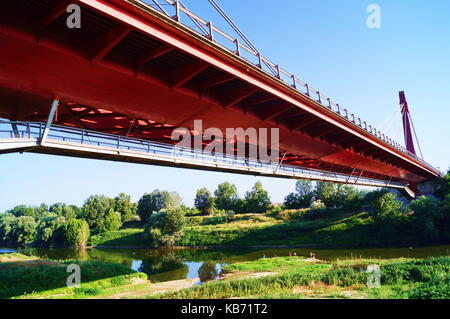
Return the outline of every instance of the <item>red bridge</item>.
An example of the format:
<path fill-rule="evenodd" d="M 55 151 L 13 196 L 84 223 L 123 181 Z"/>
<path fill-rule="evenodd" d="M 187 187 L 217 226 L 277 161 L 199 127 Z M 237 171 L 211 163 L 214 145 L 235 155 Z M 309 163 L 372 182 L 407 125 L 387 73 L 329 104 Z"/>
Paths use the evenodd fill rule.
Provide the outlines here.
<path fill-rule="evenodd" d="M 203 120 L 203 127 L 216 127 L 224 131 L 228 127 L 257 128 L 280 128 L 281 164 L 348 177 L 347 181 L 372 180 L 388 186 L 395 185 L 408 186 L 417 193 L 416 185 L 438 177 L 440 172 L 349 111 L 240 41 L 230 36 L 186 9 L 179 1 L 164 0 L 168 6 L 150 5 L 138 0 L 84 0 L 72 1 L 50 0 L 7 0 L 0 3 L 0 117 L 14 121 L 27 128 L 21 131 L 12 121 L 12 137 L 19 138 L 27 134 L 31 137 L 30 125 L 24 126 L 23 122 L 47 122 L 49 126 L 37 137 L 42 141 L 34 146 L 4 146 L 0 151 L 27 151 L 89 157 L 89 151 L 74 148 L 63 150 L 45 146 L 42 140 L 46 138 L 51 125 L 81 130 L 81 142 L 91 131 L 132 138 L 137 140 L 171 144 L 171 131 L 180 126 L 193 130 L 193 120 Z M 68 8 L 72 3 L 81 6 L 81 28 L 67 28 Z M 99 158 L 115 159 L 109 154 Z"/>

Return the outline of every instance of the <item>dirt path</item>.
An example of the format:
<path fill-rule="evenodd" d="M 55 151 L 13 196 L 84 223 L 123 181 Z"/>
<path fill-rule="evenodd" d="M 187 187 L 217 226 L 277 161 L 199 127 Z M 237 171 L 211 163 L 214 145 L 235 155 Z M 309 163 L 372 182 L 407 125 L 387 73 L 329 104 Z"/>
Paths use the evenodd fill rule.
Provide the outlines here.
<path fill-rule="evenodd" d="M 120 293 L 116 293 L 109 296 L 104 296 L 105 299 L 135 298 L 148 296 L 150 295 L 154 295 L 171 291 L 176 291 L 187 288 L 191 288 L 195 286 L 195 284 L 199 282 L 200 278 L 193 278 L 191 279 L 186 279 L 170 281 L 158 283 L 136 283 L 129 287 L 131 291 L 125 291 Z"/>

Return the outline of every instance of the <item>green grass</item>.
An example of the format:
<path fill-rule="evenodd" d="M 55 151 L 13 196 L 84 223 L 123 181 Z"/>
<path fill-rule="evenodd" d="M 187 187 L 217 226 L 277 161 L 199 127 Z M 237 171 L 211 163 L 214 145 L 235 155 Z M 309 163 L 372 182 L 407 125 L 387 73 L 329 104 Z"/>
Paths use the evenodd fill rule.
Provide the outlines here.
<path fill-rule="evenodd" d="M 2 257 L 0 264 L 0 298 L 84 298 L 101 295 L 105 290 L 129 284 L 138 279 L 147 280 L 146 274 L 136 272 L 123 265 L 96 261 L 68 261 L 60 262 L 49 260 L 42 260 L 18 254 L 8 254 Z M 66 272 L 68 264 L 76 264 L 80 266 L 81 272 L 81 285 L 77 288 L 69 288 L 66 283 L 69 273 Z"/>
<path fill-rule="evenodd" d="M 124 247 L 133 246 L 142 247 L 149 246 L 148 242 L 143 236 L 143 229 L 123 229 L 123 230 L 107 232 L 98 234 L 91 237 L 89 241 L 89 245 L 94 246 L 105 246 Z"/>
<path fill-rule="evenodd" d="M 323 263 L 313 263 L 302 260 L 302 257 L 277 257 L 275 258 L 263 258 L 256 261 L 252 261 L 246 262 L 236 263 L 228 265 L 222 267 L 222 269 L 225 273 L 242 272 L 281 272 L 285 273 L 292 272 L 319 272 L 322 270 L 327 270 L 331 268 L 331 265 Z"/>
<path fill-rule="evenodd" d="M 339 261 L 313 264 L 292 257 L 290 258 L 282 258 L 262 259 L 254 261 L 229 265 L 225 267 L 227 272 L 235 273 L 243 271 L 280 271 L 281 274 L 258 278 L 236 279 L 224 280 L 217 282 L 207 283 L 198 287 L 163 294 L 153 297 L 167 299 L 192 298 L 196 299 L 211 298 L 354 298 L 428 299 L 450 299 L 449 279 L 450 271 L 450 257 L 436 257 L 420 260 L 412 259 L 386 260 L 381 262 L 381 288 L 367 288 L 366 284 L 368 276 L 367 272 L 361 272 L 359 267 L 365 267 L 369 264 L 377 263 L 377 260 L 354 260 L 343 262 Z"/>

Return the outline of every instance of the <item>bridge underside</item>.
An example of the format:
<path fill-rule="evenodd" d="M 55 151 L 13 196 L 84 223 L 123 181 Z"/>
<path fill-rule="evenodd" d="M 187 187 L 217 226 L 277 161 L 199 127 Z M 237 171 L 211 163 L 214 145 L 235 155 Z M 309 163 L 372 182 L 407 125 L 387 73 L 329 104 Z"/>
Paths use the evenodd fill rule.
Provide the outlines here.
<path fill-rule="evenodd" d="M 25 152 L 94 159 L 164 166 L 242 174 L 257 176 L 263 176 L 294 179 L 302 179 L 377 187 L 386 187 L 404 189 L 406 185 L 393 181 L 385 181 L 365 178 L 361 176 L 355 177 L 323 171 L 307 169 L 302 169 L 296 166 L 284 165 L 264 164 L 243 158 L 228 156 L 224 154 L 214 154 L 207 152 L 139 139 L 61 126 L 50 126 L 48 136 L 44 139 L 45 123 L 27 122 L 14 122 L 0 121 L 0 154 Z"/>
<path fill-rule="evenodd" d="M 193 130 L 193 119 L 203 120 L 203 128 L 214 127 L 224 130 L 229 127 L 280 128 L 280 150 L 285 154 L 284 163 L 302 168 L 316 169 L 349 176 L 404 183 L 419 183 L 434 177 L 437 173 L 394 149 L 387 143 L 373 137 L 357 125 L 343 119 L 280 81 L 276 83 L 253 65 L 238 58 L 155 13 L 138 10 L 127 1 L 110 1 L 108 10 L 102 11 L 101 1 L 78 1 L 83 5 L 81 29 L 68 30 L 63 8 L 67 1 L 50 0 L 2 1 L 0 8 L 0 117 L 18 121 L 46 121 L 53 96 L 61 96 L 61 103 L 53 123 L 72 127 L 172 144 L 170 137 L 175 127 L 186 127 Z M 36 147 L 29 151 L 91 157 L 95 153 L 57 149 Z"/>

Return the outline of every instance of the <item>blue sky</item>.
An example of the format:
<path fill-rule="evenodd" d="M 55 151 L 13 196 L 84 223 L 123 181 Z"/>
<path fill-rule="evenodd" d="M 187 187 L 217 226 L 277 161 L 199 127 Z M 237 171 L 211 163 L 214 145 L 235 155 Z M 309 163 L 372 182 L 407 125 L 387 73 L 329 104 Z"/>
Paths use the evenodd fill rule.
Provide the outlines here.
<path fill-rule="evenodd" d="M 262 0 L 218 0 L 225 10 L 265 56 L 321 91 L 374 125 L 380 125 L 398 106 L 398 90 L 405 90 L 424 157 L 427 161 L 444 171 L 450 167 L 450 75 L 450 1 L 446 0 L 375 0 L 371 1 L 355 0 L 338 1 L 328 0 L 288 0 L 284 1 Z M 261 180 L 275 202 L 281 202 L 286 194 L 294 189 L 294 181 L 150 166 L 29 154 L 0 155 L 0 212 L 19 204 L 36 205 L 42 203 L 63 202 L 80 205 L 90 194 L 103 194 L 113 196 L 120 192 L 130 193 L 134 200 L 156 188 L 180 192 L 186 204 L 192 205 L 196 189 L 207 186 L 212 192 L 220 182 L 227 181 L 235 183 L 242 196 L 257 180 Z M 183 0 L 186 5 L 201 16 L 213 21 L 216 26 L 226 28 L 211 8 L 207 0 Z M 367 14 L 366 9 L 373 2 L 381 7 L 381 29 L 369 29 L 366 25 Z M 399 121 L 390 131 L 398 133 Z"/>

